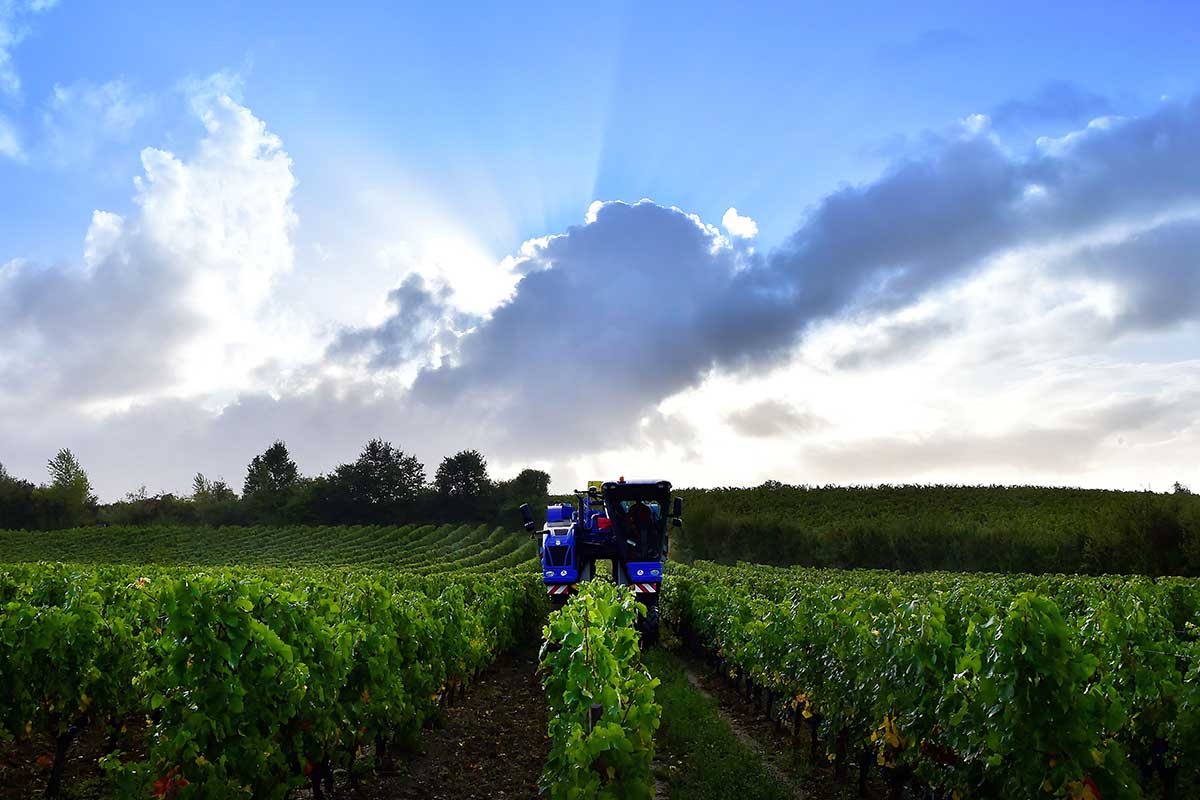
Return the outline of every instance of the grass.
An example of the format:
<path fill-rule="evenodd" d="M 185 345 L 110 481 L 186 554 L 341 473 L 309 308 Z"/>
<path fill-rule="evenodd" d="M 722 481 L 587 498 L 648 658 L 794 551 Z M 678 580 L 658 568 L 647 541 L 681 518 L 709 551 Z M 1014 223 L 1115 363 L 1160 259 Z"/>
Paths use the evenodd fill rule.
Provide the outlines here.
<path fill-rule="evenodd" d="M 659 647 L 646 652 L 645 662 L 651 673 L 662 682 L 656 691 L 656 700 L 662 707 L 662 720 L 656 742 L 661 768 L 657 777 L 668 783 L 671 800 L 782 800 L 793 795 L 767 771 L 759 755 L 742 742 L 720 714 L 715 700 L 700 693 L 689 681 L 682 661 L 666 648 Z"/>

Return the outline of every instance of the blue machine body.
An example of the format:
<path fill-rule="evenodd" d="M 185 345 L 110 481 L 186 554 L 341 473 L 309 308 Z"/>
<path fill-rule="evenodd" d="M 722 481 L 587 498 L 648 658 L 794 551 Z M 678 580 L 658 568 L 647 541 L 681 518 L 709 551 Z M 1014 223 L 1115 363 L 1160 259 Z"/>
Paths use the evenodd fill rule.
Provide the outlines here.
<path fill-rule="evenodd" d="M 560 529 L 561 532 L 545 534 L 542 549 L 543 583 L 548 584 L 572 584 L 577 582 L 579 576 L 575 553 L 575 531 L 573 527 Z"/>
<path fill-rule="evenodd" d="M 556 504 L 547 507 L 547 526 L 557 523 L 570 522 L 575 509 L 569 504 Z"/>
<path fill-rule="evenodd" d="M 660 561 L 654 561 L 652 562 L 628 562 L 626 566 L 630 581 L 636 583 L 657 583 L 661 582 L 663 575 L 663 570 L 664 564 Z"/>
<path fill-rule="evenodd" d="M 578 491 L 576 505 L 561 503 L 548 506 L 540 551 L 543 581 L 551 595 L 562 596 L 564 592 L 573 591 L 576 583 L 594 577 L 595 560 L 612 560 L 614 577 L 638 593 L 657 593 L 658 585 L 663 580 L 668 538 L 665 512 L 670 500 L 671 483 L 664 481 L 621 481 L 595 484 L 587 491 Z"/>

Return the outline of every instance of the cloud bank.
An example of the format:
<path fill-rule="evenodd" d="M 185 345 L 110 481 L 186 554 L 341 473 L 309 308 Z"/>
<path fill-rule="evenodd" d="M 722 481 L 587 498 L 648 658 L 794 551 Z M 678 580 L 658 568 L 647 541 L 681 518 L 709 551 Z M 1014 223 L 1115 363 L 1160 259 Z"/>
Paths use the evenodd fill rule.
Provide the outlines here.
<path fill-rule="evenodd" d="M 781 247 L 762 251 L 753 219 L 730 207 L 717 227 L 686 211 L 646 201 L 594 203 L 582 224 L 526 243 L 497 269 L 520 277 L 510 297 L 488 312 L 463 313 L 447 287 L 420 274 L 398 275 L 381 321 L 332 331 L 272 308 L 273 287 L 293 262 L 292 165 L 282 143 L 249 110 L 218 91 L 195 98 L 205 135 L 192 159 L 147 148 L 131 216 L 95 213 L 80 266 L 39 265 L 17 260 L 0 267 L 0 336 L 15 344 L 0 355 L 0 406 L 9 412 L 0 432 L 22 459 L 43 458 L 52 438 L 82 439 L 116 486 L 138 483 L 127 473 L 152 467 L 181 487 L 194 469 L 229 475 L 275 437 L 288 437 L 309 471 L 330 468 L 370 436 L 384 435 L 430 459 L 462 447 L 481 447 L 503 465 L 537 460 L 576 475 L 611 456 L 670 459 L 672 446 L 697 455 L 705 483 L 750 482 L 768 467 L 783 479 L 893 480 L 990 463 L 1042 481 L 1118 464 L 1108 445 L 1121 426 L 1104 408 L 1171 409 L 1171 425 L 1134 427 L 1123 441 L 1170 442 L 1176 453 L 1196 438 L 1193 364 L 1200 354 L 1185 334 L 1200 321 L 1200 100 L 1165 105 L 1144 118 L 1107 118 L 1021 150 L 1003 138 L 1003 130 L 1065 105 L 1072 115 L 1108 110 L 1097 98 L 1058 87 L 937 138 L 919 155 L 897 160 L 874 181 L 837 190 L 812 207 Z M 1045 423 L 971 413 L 988 404 L 990 391 L 1024 414 L 1045 413 Z M 1158 369 L 1169 341 L 1176 367 Z M 1084 397 L 1097 408 L 1091 417 L 1078 410 Z M 190 462 L 171 454 L 203 452 Z"/>
<path fill-rule="evenodd" d="M 462 339 L 452 363 L 420 373 L 409 402 L 453 409 L 452 418 L 476 420 L 481 434 L 507 451 L 542 434 L 539 449 L 567 453 L 573 448 L 600 448 L 627 435 L 660 401 L 697 383 L 711 370 L 765 370 L 781 362 L 816 323 L 851 315 L 879 317 L 913 305 L 935 290 L 962 282 L 1006 258 L 1045 259 L 1041 272 L 1051 279 L 1087 281 L 1108 288 L 1114 297 L 1103 335 L 1165 328 L 1198 318 L 1196 242 L 1200 196 L 1200 103 L 1193 101 L 1142 118 L 1089 127 L 1063 142 L 1014 156 L 986 131 L 944 142 L 927 158 L 900 162 L 871 184 L 843 189 L 825 198 L 781 248 L 761 256 L 690 214 L 648 202 L 604 204 L 592 210 L 589 223 L 537 242 L 517 263 L 523 276 L 512 299 Z M 919 326 L 895 324 L 882 335 L 892 345 L 916 344 L 948 333 L 947 323 L 933 319 Z M 843 358 L 843 367 L 859 366 L 873 357 L 869 349 Z M 382 343 L 389 327 L 409 328 L 398 315 L 377 330 Z"/>

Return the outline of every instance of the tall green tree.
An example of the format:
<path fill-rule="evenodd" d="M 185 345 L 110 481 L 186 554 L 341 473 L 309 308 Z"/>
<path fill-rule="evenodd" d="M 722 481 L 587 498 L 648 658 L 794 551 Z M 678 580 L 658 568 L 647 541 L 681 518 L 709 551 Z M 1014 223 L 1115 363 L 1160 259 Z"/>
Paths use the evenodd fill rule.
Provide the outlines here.
<path fill-rule="evenodd" d="M 495 486 L 488 475 L 486 460 L 477 450 L 465 450 L 443 459 L 435 475 L 434 482 L 436 493 L 432 500 L 431 512 L 434 517 L 446 521 L 480 521 L 493 518 L 496 513 Z"/>
<path fill-rule="evenodd" d="M 411 516 L 412 507 L 426 486 L 425 466 L 414 456 L 394 447 L 391 443 L 377 438 L 368 442 L 354 463 L 340 465 L 328 479 L 328 486 L 320 489 L 328 503 L 337 507 L 324 511 L 342 518 L 338 521 L 395 521 L 407 513 Z"/>
<path fill-rule="evenodd" d="M 94 516 L 97 503 L 88 475 L 70 448 L 63 448 L 46 464 L 52 482 L 43 490 L 46 503 L 46 527 L 72 527 L 84 524 Z"/>
<path fill-rule="evenodd" d="M 548 496 L 551 477 L 546 471 L 530 468 L 525 468 L 512 479 L 501 482 L 502 492 L 506 499 L 515 499 L 524 502 L 531 502 L 539 501 Z"/>
<path fill-rule="evenodd" d="M 265 522 L 283 522 L 293 493 L 301 488 L 301 480 L 296 463 L 292 460 L 284 442 L 276 441 L 263 453 L 253 458 L 249 465 L 243 489 L 243 498 L 253 519 Z"/>
<path fill-rule="evenodd" d="M 254 457 L 248 466 L 248 470 L 243 489 L 243 496 L 247 499 L 253 499 L 262 495 L 279 495 L 296 484 L 299 479 L 299 471 L 296 463 L 292 460 L 284 442 L 277 439 L 264 453 Z"/>
<path fill-rule="evenodd" d="M 478 498 L 488 493 L 493 487 L 488 475 L 486 460 L 477 450 L 465 450 L 443 459 L 435 475 L 435 486 L 438 494 L 445 498 L 455 499 Z"/>

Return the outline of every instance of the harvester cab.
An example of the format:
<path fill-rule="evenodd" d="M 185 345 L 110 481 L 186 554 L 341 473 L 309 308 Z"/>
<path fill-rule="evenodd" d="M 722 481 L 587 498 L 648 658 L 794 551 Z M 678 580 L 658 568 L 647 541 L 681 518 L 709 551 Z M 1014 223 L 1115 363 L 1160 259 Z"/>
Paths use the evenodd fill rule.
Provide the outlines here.
<path fill-rule="evenodd" d="M 627 481 L 623 477 L 617 481 L 591 482 L 586 490 L 576 490 L 574 504 L 562 503 L 548 506 L 544 528 L 537 532 L 532 512 L 526 504 L 521 507 L 526 531 L 540 533 L 543 582 L 553 603 L 563 606 L 580 583 L 596 576 L 596 561 L 610 560 L 612 581 L 630 588 L 648 609 L 643 624 L 643 640 L 652 645 L 658 637 L 658 593 L 665 574 L 664 563 L 669 551 L 669 528 L 682 526 L 682 498 L 671 498 L 671 484 L 667 481 Z"/>

